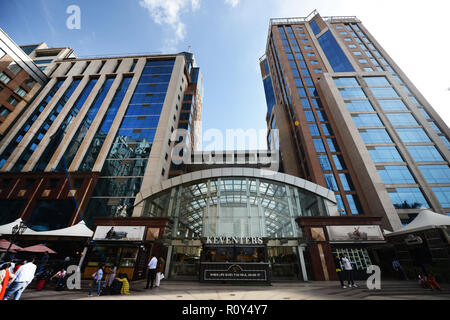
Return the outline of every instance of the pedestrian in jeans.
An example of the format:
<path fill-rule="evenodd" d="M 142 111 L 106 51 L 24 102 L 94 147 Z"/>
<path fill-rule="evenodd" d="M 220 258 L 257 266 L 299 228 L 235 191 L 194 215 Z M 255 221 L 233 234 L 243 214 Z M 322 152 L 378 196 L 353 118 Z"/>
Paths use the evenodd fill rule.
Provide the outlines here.
<path fill-rule="evenodd" d="M 158 261 L 155 255 L 153 254 L 152 253 L 152 258 L 149 263 L 148 266 L 148 275 L 147 284 L 145 289 L 147 289 L 149 288 L 149 284 L 151 281 L 151 289 L 153 288 L 154 282 L 156 276 L 156 272 L 157 264 Z"/>
<path fill-rule="evenodd" d="M 92 293 L 95 287 L 97 287 L 97 292 L 99 297 L 101 293 L 101 280 L 103 276 L 103 273 L 104 265 L 101 265 L 97 272 L 92 275 L 93 276 L 93 280 L 91 286 L 88 297 L 89 296 L 90 298 L 92 295 Z"/>
<path fill-rule="evenodd" d="M 8 288 L 5 295 L 4 300 L 8 300 L 10 297 L 14 296 L 14 300 L 19 300 L 23 292 L 32 281 L 36 272 L 37 267 L 34 263 L 35 259 L 34 256 L 30 261 L 24 264 L 16 271 L 15 276 L 15 280 Z"/>
<path fill-rule="evenodd" d="M 341 261 L 344 267 L 345 273 L 346 271 L 348 285 L 351 289 L 352 285 L 353 287 L 357 287 L 358 286 L 354 283 L 353 274 L 353 268 L 349 260 L 345 255 L 346 254 L 341 254 Z"/>

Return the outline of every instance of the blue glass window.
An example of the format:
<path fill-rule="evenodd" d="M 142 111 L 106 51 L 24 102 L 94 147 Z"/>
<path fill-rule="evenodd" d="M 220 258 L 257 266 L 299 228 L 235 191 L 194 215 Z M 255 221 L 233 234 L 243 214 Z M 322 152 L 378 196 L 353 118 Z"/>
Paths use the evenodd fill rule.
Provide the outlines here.
<path fill-rule="evenodd" d="M 423 206 L 424 207 L 429 208 L 429 205 L 426 200 L 423 194 L 419 188 L 396 188 L 396 191 L 389 191 L 389 195 L 393 204 L 396 209 L 415 209 L 419 208 Z"/>
<path fill-rule="evenodd" d="M 444 160 L 438 151 L 435 147 L 436 146 L 407 146 L 408 151 L 416 162 L 425 162 L 440 161 L 444 161 Z"/>
<path fill-rule="evenodd" d="M 440 203 L 443 208 L 450 208 L 450 187 L 433 187 L 432 190 L 434 192 Z"/>
<path fill-rule="evenodd" d="M 402 141 L 406 143 L 411 142 L 430 142 L 429 138 L 423 129 L 419 128 L 407 128 L 403 129 L 395 129 L 402 140 Z"/>
<path fill-rule="evenodd" d="M 392 140 L 391 140 L 389 135 L 385 129 L 367 129 L 363 131 L 360 131 L 360 134 L 363 140 L 366 144 L 377 143 L 392 143 Z"/>
<path fill-rule="evenodd" d="M 300 97 L 307 97 L 307 96 L 306 92 L 304 88 L 297 88 L 298 93 Z"/>
<path fill-rule="evenodd" d="M 273 107 L 275 104 L 276 103 L 274 91 L 271 79 L 271 77 L 270 76 L 263 80 L 263 81 L 267 107 L 268 112 L 268 116 L 270 117 L 272 113 L 273 109 Z"/>
<path fill-rule="evenodd" d="M 339 152 L 339 147 L 338 149 L 336 139 L 331 138 L 327 138 L 326 140 L 328 145 L 331 152 Z"/>
<path fill-rule="evenodd" d="M 316 124 L 309 124 L 309 128 L 311 133 L 311 136 L 320 136 L 320 133 L 318 128 Z"/>
<path fill-rule="evenodd" d="M 330 162 L 327 155 L 318 155 L 319 162 L 322 170 L 325 171 L 331 171 L 332 169 Z"/>
<path fill-rule="evenodd" d="M 379 88 L 370 88 L 370 89 L 376 98 L 386 98 L 399 97 L 399 96 L 395 90 L 393 88 L 389 87 L 383 87 Z"/>
<path fill-rule="evenodd" d="M 339 191 L 336 180 L 333 174 L 326 174 L 328 173 L 324 174 L 324 178 L 328 189 L 335 191 Z"/>
<path fill-rule="evenodd" d="M 373 107 L 369 101 L 367 100 L 353 100 L 353 101 L 345 103 L 349 112 L 355 112 L 374 111 Z"/>
<path fill-rule="evenodd" d="M 313 139 L 314 147 L 315 145 L 316 152 L 326 152 L 325 147 L 322 140 L 320 139 Z"/>
<path fill-rule="evenodd" d="M 52 62 L 54 60 L 48 59 L 44 60 L 34 60 L 34 63 L 38 65 L 41 64 L 47 64 Z"/>
<path fill-rule="evenodd" d="M 36 132 L 38 133 L 31 140 L 28 145 L 22 153 L 20 157 L 15 164 L 11 171 L 14 172 L 19 172 L 25 165 L 28 160 L 31 156 L 34 151 L 51 126 L 66 104 L 81 81 L 82 80 L 76 79 L 69 86 L 62 97 L 58 101 L 53 109 L 47 117 L 39 129 Z"/>
<path fill-rule="evenodd" d="M 332 132 L 331 128 L 329 124 L 321 124 L 321 126 L 325 136 L 331 136 L 333 135 Z"/>
<path fill-rule="evenodd" d="M 414 105 L 418 107 L 418 106 L 422 106 L 421 105 L 415 97 L 411 96 L 409 96 L 409 97 L 414 104 Z"/>
<path fill-rule="evenodd" d="M 446 137 L 444 136 L 439 136 L 442 141 L 446 146 L 450 151 L 450 143 Z"/>
<path fill-rule="evenodd" d="M 357 127 L 382 127 L 383 125 L 380 119 L 377 114 L 359 114 L 355 115 L 351 115 Z"/>
<path fill-rule="evenodd" d="M 57 131 L 53 134 L 47 146 L 41 156 L 34 169 L 34 171 L 44 171 L 58 147 L 62 141 L 69 127 L 75 119 L 98 80 L 99 79 L 91 79 L 88 83 L 79 97 L 62 123 L 59 127 Z"/>
<path fill-rule="evenodd" d="M 346 197 L 352 214 L 358 214 L 362 213 L 361 205 L 360 204 L 358 199 L 357 196 L 349 194 L 347 194 Z"/>
<path fill-rule="evenodd" d="M 364 92 L 361 88 L 340 88 L 339 90 L 343 99 L 366 99 L 367 97 Z"/>
<path fill-rule="evenodd" d="M 384 111 L 404 111 L 408 110 L 406 106 L 402 100 L 378 100 L 378 102 Z"/>
<path fill-rule="evenodd" d="M 304 111 L 306 118 L 306 120 L 309 122 L 315 122 L 315 118 L 313 112 L 311 111 L 306 110 Z"/>
<path fill-rule="evenodd" d="M 430 115 L 422 108 L 419 108 L 419 110 L 425 118 L 425 119 L 429 120 L 427 119 L 431 119 Z"/>
<path fill-rule="evenodd" d="M 335 197 L 336 195 L 337 204 L 339 213 L 342 214 L 346 214 L 346 212 L 343 200 L 342 199 L 341 195 L 336 194 Z"/>
<path fill-rule="evenodd" d="M 341 183 L 343 187 L 344 191 L 352 191 L 353 189 L 353 187 L 350 176 L 349 175 L 344 173 L 340 173 L 339 176 Z"/>
<path fill-rule="evenodd" d="M 311 21 L 310 24 L 310 26 L 316 36 L 318 34 L 322 31 L 321 30 L 318 25 L 316 21 Z"/>
<path fill-rule="evenodd" d="M 323 34 L 318 40 L 330 64 L 335 72 L 354 72 L 354 68 L 353 68 L 337 42 L 334 37 L 329 30 Z"/>
<path fill-rule="evenodd" d="M 450 183 L 450 167 L 447 165 L 420 165 L 418 166 L 428 183 Z"/>
<path fill-rule="evenodd" d="M 57 167 L 57 171 L 66 171 L 69 167 L 81 145 L 84 138 L 88 131 L 90 126 L 93 122 L 111 86 L 115 79 L 116 78 L 107 78 L 102 87 L 99 91 L 95 99 L 77 130 L 59 163 Z"/>
<path fill-rule="evenodd" d="M 409 113 L 388 113 L 390 114 L 386 114 L 386 115 L 394 127 L 395 126 L 418 126 L 418 124 L 414 117 Z"/>
<path fill-rule="evenodd" d="M 407 166 L 385 166 L 384 169 L 378 169 L 378 172 L 384 184 L 414 184 L 416 183 Z"/>
<path fill-rule="evenodd" d="M 364 77 L 365 82 L 366 82 L 369 87 L 380 86 L 390 86 L 390 84 L 388 81 L 386 77 Z"/>
<path fill-rule="evenodd" d="M 343 157 L 339 155 L 334 155 L 336 154 L 332 155 L 333 160 L 337 170 L 345 170 L 346 168 L 344 164 Z"/>
<path fill-rule="evenodd" d="M 359 87 L 359 83 L 357 82 L 356 78 L 352 77 L 342 77 L 340 78 L 334 78 L 334 81 L 337 87 Z"/>
<path fill-rule="evenodd" d="M 441 131 L 434 122 L 428 122 L 428 124 L 432 127 L 436 134 L 440 134 L 442 133 Z"/>
<path fill-rule="evenodd" d="M 1 155 L 0 160 L 0 168 L 2 168 L 6 161 L 13 152 L 24 136 L 26 134 L 33 123 L 39 116 L 64 82 L 63 80 L 59 80 L 50 90 L 42 101 L 22 127 L 12 140 L 4 150 Z"/>
<path fill-rule="evenodd" d="M 377 146 L 372 150 L 368 150 L 370 155 L 372 159 L 375 163 L 384 162 L 403 162 L 403 160 L 396 147 L 392 146 Z"/>
<path fill-rule="evenodd" d="M 117 89 L 114 97 L 111 102 L 101 123 L 88 149 L 81 165 L 79 169 L 81 171 L 90 171 L 93 167 L 106 137 L 118 111 L 132 79 L 131 77 L 125 77 L 122 82 Z"/>

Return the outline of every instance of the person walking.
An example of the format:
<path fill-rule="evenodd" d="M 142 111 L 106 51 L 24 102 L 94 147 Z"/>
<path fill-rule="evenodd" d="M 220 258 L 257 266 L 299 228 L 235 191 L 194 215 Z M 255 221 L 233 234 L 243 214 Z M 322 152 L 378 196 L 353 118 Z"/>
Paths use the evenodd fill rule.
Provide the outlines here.
<path fill-rule="evenodd" d="M 160 257 L 157 264 L 156 272 L 156 276 L 155 287 L 157 287 L 157 289 L 160 285 L 160 281 L 164 278 L 164 273 L 163 275 L 164 270 L 165 260 L 163 257 Z"/>
<path fill-rule="evenodd" d="M 30 261 L 24 264 L 19 268 L 15 274 L 15 279 L 13 283 L 8 288 L 5 295 L 4 300 L 8 300 L 9 298 L 14 296 L 14 300 L 19 300 L 23 292 L 32 281 L 36 272 L 37 267 L 34 263 L 35 259 L 34 256 Z"/>
<path fill-rule="evenodd" d="M 51 282 L 54 278 L 56 286 L 55 289 L 58 289 L 56 290 L 63 288 L 65 285 L 64 281 L 67 273 L 66 274 L 66 270 L 63 268 L 55 274 L 50 278 L 50 280 Z"/>
<path fill-rule="evenodd" d="M 150 288 L 152 289 L 153 287 L 156 274 L 157 263 L 158 261 L 155 255 L 153 254 L 152 253 L 152 257 L 148 265 L 148 273 L 147 284 L 145 289 L 147 289 L 149 288 L 149 284 L 151 281 L 151 285 Z"/>
<path fill-rule="evenodd" d="M 105 266 L 105 265 L 102 264 L 98 270 L 92 275 L 93 279 L 90 290 L 88 296 L 91 297 L 92 297 L 92 293 L 95 287 L 97 287 L 97 292 L 99 297 L 101 293 L 101 280 L 103 276 L 103 270 Z"/>
<path fill-rule="evenodd" d="M 49 253 L 46 251 L 40 262 L 39 267 L 39 269 L 37 273 L 39 274 L 43 272 L 49 260 Z"/>
<path fill-rule="evenodd" d="M 345 255 L 346 254 L 341 254 L 341 261 L 344 267 L 347 277 L 348 287 L 359 287 L 354 283 L 353 274 L 353 268 L 350 261 L 349 260 Z"/>
<path fill-rule="evenodd" d="M 394 271 L 395 277 L 399 280 L 404 280 L 405 276 L 404 275 L 403 269 L 400 263 L 397 259 L 394 259 L 392 262 L 392 266 Z"/>
<path fill-rule="evenodd" d="M 0 268 L 0 300 L 3 300 L 6 290 L 9 284 L 13 281 L 15 277 L 14 274 L 11 274 L 9 269 L 10 267 L 10 263 L 4 263 Z"/>
<path fill-rule="evenodd" d="M 103 287 L 105 291 L 106 292 L 110 293 L 112 284 L 116 277 L 117 270 L 117 266 L 113 266 L 113 268 L 109 267 L 106 267 L 105 273 L 106 273 L 105 279 Z"/>
<path fill-rule="evenodd" d="M 343 289 L 347 288 L 344 283 L 343 278 L 342 272 L 341 265 L 340 261 L 337 255 L 335 257 L 335 264 L 336 272 L 338 276 L 341 286 Z"/>

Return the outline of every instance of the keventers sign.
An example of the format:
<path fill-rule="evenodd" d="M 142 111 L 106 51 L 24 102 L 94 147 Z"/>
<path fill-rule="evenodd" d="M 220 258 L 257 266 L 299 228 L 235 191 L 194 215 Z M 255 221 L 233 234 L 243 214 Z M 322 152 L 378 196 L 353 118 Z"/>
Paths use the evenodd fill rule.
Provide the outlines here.
<path fill-rule="evenodd" d="M 206 244 L 249 244 L 247 245 L 254 244 L 263 244 L 263 239 L 259 237 L 206 237 Z"/>

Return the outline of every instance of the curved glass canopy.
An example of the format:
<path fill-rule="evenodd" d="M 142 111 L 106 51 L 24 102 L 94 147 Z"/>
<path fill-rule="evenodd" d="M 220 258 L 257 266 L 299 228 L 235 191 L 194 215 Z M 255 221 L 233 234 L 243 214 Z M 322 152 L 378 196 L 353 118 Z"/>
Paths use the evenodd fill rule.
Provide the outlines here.
<path fill-rule="evenodd" d="M 296 238 L 302 237 L 301 230 L 297 225 L 295 219 L 300 216 L 327 216 L 326 200 L 318 195 L 294 186 L 261 178 L 247 177 L 221 177 L 195 181 L 183 185 L 179 185 L 150 196 L 144 200 L 144 217 L 168 217 L 171 222 L 165 236 L 169 238 L 179 238 L 184 239 L 219 236 L 234 237 Z"/>

